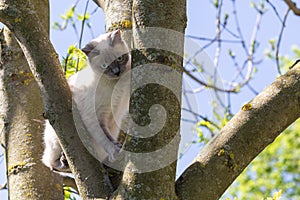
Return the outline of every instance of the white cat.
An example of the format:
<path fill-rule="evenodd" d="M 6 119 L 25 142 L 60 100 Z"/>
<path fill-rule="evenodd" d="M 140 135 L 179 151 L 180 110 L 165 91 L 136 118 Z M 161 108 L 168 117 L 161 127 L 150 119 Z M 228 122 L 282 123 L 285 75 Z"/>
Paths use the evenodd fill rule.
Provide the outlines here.
<path fill-rule="evenodd" d="M 88 144 L 96 153 L 96 157 L 102 161 L 108 157 L 109 161 L 114 161 L 122 145 L 118 141 L 120 129 L 119 127 L 129 107 L 129 81 L 127 81 L 115 90 L 116 83 L 131 69 L 131 58 L 128 47 L 122 38 L 120 29 L 112 32 L 101 35 L 86 45 L 82 50 L 88 56 L 88 66 L 69 78 L 68 82 L 78 109 L 80 117 L 89 134 L 90 144 Z M 68 166 L 57 137 L 50 123 L 46 119 L 46 127 L 44 133 L 45 148 L 42 162 L 52 170 L 64 171 L 68 170 Z"/>

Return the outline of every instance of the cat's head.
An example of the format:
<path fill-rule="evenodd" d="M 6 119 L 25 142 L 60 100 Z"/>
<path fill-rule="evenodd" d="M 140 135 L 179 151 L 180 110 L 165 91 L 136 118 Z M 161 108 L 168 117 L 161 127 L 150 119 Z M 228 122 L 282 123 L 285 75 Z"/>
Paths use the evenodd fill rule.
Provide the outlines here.
<path fill-rule="evenodd" d="M 115 31 L 111 32 L 101 35 L 97 38 L 88 43 L 82 50 L 86 54 L 88 58 L 89 64 L 92 68 L 95 73 L 103 74 L 110 78 L 119 78 L 122 74 L 130 69 L 131 65 L 131 59 L 129 49 L 126 43 L 122 38 L 120 29 Z"/>

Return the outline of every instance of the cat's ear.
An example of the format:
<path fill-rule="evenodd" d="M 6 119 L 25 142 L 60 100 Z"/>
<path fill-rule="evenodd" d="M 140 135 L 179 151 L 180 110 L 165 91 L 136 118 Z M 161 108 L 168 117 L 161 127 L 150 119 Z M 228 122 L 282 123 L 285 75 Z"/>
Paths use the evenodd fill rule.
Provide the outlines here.
<path fill-rule="evenodd" d="M 94 50 L 97 45 L 97 42 L 93 41 L 89 43 L 83 48 L 80 50 L 82 51 L 88 56 L 89 53 Z"/>
<path fill-rule="evenodd" d="M 118 29 L 114 31 L 113 31 L 110 36 L 111 37 L 111 41 L 110 45 L 113 46 L 117 43 L 122 41 L 121 32 L 121 31 L 122 30 Z"/>

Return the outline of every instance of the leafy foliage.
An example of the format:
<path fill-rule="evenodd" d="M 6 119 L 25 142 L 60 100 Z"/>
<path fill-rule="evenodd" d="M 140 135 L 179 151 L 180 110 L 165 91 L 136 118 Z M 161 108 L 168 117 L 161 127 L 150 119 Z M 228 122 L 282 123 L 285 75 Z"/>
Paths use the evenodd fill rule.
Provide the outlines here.
<path fill-rule="evenodd" d="M 64 190 L 64 200 L 76 200 L 75 196 L 74 198 L 73 196 L 73 192 L 71 187 L 66 187 L 65 185 Z"/>
<path fill-rule="evenodd" d="M 86 57 L 84 53 L 74 45 L 71 45 L 68 49 L 66 58 L 64 58 L 62 63 L 64 70 L 66 78 L 68 78 L 72 75 L 78 71 L 82 70 L 85 66 L 86 68 L 87 62 Z"/>
<path fill-rule="evenodd" d="M 279 66 L 283 73 L 287 72 L 288 71 L 290 66 L 292 66 L 295 60 L 299 59 L 300 55 L 300 50 L 298 46 L 292 46 L 292 51 L 294 55 L 295 56 L 291 57 L 286 55 L 278 55 L 279 65 Z M 276 59 L 275 50 L 276 50 L 275 46 L 276 40 L 274 39 L 270 39 L 269 41 L 270 47 L 271 48 L 267 50 L 266 49 L 265 54 L 269 59 L 274 60 Z"/>
<path fill-rule="evenodd" d="M 300 161 L 299 157 L 300 153 L 300 140 L 298 139 L 300 136 L 300 120 L 298 120 L 289 128 L 283 133 L 270 145 L 256 158 L 252 162 L 237 179 L 229 189 L 227 195 L 229 193 L 233 196 L 239 199 L 267 199 L 266 195 L 274 194 L 277 191 L 282 190 L 284 199 L 297 199 L 300 195 L 300 190 L 299 186 L 300 182 L 300 176 L 299 171 Z"/>
<path fill-rule="evenodd" d="M 77 4 L 75 4 L 68 9 L 65 13 L 60 16 L 63 21 L 62 23 L 56 22 L 54 22 L 54 24 L 52 28 L 58 30 L 65 30 L 70 22 L 71 25 L 74 29 L 77 35 L 77 30 L 76 25 L 79 22 L 85 21 L 86 24 L 90 27 L 91 27 L 91 25 L 89 21 L 90 17 L 90 13 L 86 12 L 82 14 L 80 13 L 76 13 L 76 8 Z"/>
<path fill-rule="evenodd" d="M 300 153 L 300 140 L 294 139 L 300 137 L 300 118 L 295 123 L 284 132 L 256 158 L 251 163 L 230 187 L 223 196 L 224 197 L 229 195 L 236 197 L 235 199 L 262 199 L 271 200 L 280 199 L 281 195 L 286 199 L 297 199 L 300 195 L 300 189 L 298 185 L 300 184 L 300 176 L 299 171 L 300 161 L 299 157 Z M 300 51 L 295 45 L 292 49 L 294 54 L 293 58 L 286 56 L 279 55 L 280 67 L 283 71 L 287 71 L 293 63 L 295 59 L 300 57 Z M 270 59 L 275 60 L 275 46 L 276 40 L 272 38 L 269 42 L 271 48 L 265 53 Z M 274 194 L 273 198 L 265 197 L 269 195 Z"/>

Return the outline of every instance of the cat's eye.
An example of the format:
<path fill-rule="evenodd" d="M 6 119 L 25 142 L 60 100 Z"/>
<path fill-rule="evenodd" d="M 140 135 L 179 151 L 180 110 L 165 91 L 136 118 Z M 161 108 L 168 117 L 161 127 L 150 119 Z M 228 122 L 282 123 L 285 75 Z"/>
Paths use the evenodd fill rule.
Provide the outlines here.
<path fill-rule="evenodd" d="M 107 69 L 109 65 L 108 65 L 105 63 L 101 65 L 101 68 L 106 69 Z"/>
<path fill-rule="evenodd" d="M 125 56 L 123 55 L 119 57 L 115 60 L 120 63 L 124 62 L 125 58 Z"/>

